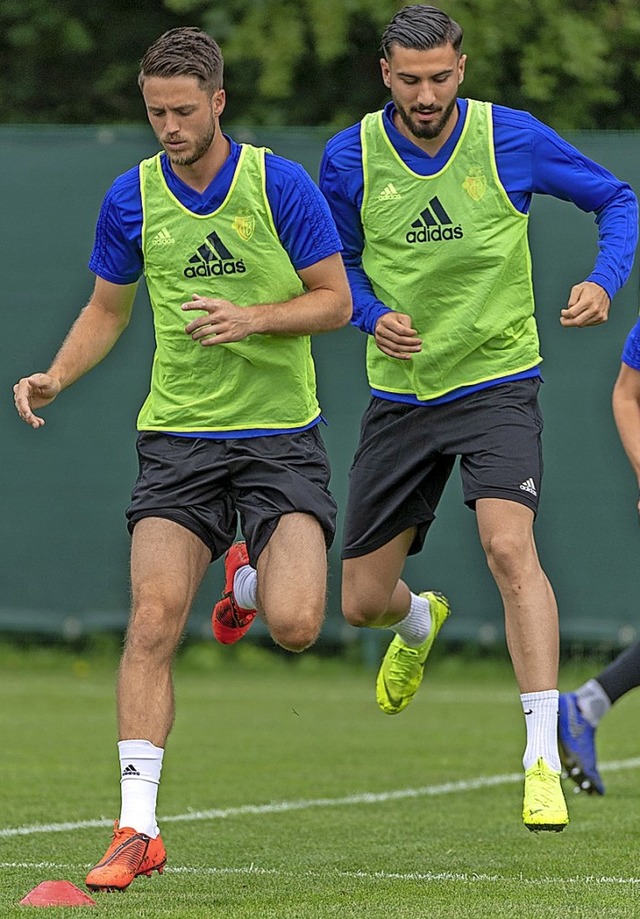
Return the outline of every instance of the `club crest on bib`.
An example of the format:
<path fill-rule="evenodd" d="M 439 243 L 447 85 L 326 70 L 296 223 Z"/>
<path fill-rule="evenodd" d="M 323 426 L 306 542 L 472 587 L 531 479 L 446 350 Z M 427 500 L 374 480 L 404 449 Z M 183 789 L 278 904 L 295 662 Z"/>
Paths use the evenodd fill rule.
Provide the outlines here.
<path fill-rule="evenodd" d="M 244 241 L 248 241 L 252 237 L 255 230 L 256 221 L 254 216 L 236 216 L 233 221 L 232 227 Z"/>
<path fill-rule="evenodd" d="M 487 189 L 487 181 L 483 171 L 482 167 L 471 167 L 469 173 L 462 184 L 462 187 L 474 201 L 480 201 L 483 197 Z"/>

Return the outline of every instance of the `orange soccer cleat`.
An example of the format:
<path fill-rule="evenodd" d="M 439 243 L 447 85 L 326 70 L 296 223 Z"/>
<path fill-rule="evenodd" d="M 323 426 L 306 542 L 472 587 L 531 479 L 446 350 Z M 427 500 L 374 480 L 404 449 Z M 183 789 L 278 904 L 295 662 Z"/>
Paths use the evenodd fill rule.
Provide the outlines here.
<path fill-rule="evenodd" d="M 102 860 L 92 868 L 85 880 L 86 886 L 92 891 L 124 891 L 138 875 L 150 876 L 155 869 L 162 874 L 166 861 L 166 852 L 161 837 L 152 838 L 129 827 L 120 828 L 117 819 L 114 824 L 113 839 Z"/>
<path fill-rule="evenodd" d="M 235 601 L 233 591 L 234 576 L 239 568 L 250 564 L 245 542 L 239 542 L 233 544 L 225 555 L 225 585 L 221 600 L 214 607 L 212 615 L 212 627 L 215 638 L 222 644 L 232 644 L 238 641 L 246 634 L 257 614 L 255 609 L 250 610 L 239 607 Z"/>

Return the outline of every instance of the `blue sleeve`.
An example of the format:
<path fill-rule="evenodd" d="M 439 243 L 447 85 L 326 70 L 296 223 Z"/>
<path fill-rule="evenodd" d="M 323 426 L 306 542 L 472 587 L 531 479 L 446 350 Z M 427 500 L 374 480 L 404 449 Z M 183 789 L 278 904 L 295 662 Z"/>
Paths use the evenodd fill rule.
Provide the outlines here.
<path fill-rule="evenodd" d="M 640 317 L 634 326 L 631 330 L 625 342 L 622 355 L 622 362 L 635 370 L 640 371 Z"/>
<path fill-rule="evenodd" d="M 391 310 L 377 298 L 362 265 L 361 259 L 364 246 L 364 238 L 360 215 L 363 192 L 362 158 L 359 123 L 338 134 L 328 142 L 321 162 L 320 173 L 320 187 L 331 209 L 343 246 L 343 257 L 352 294 L 353 306 L 352 324 L 369 334 L 373 334 L 378 317 Z"/>
<path fill-rule="evenodd" d="M 532 194 L 543 194 L 574 203 L 582 211 L 595 213 L 598 230 L 598 254 L 594 268 L 586 280 L 598 283 L 612 299 L 629 277 L 638 240 L 638 208 L 636 196 L 629 185 L 619 180 L 609 171 L 586 156 L 551 129 L 527 113 L 493 105 L 496 163 L 501 180 L 515 207 L 524 213 L 528 211 Z"/>
<path fill-rule="evenodd" d="M 342 250 L 342 245 L 328 205 L 321 192 L 301 165 L 273 154 L 267 154 L 265 158 L 266 184 L 267 195 L 280 241 L 287 252 L 293 266 L 298 272 Z"/>
<path fill-rule="evenodd" d="M 142 220 L 142 205 L 140 191 L 138 166 L 118 177 L 107 192 L 102 204 L 97 223 L 93 248 L 88 267 L 99 277 L 116 284 L 126 284 L 135 283 L 140 277 L 143 271 L 143 260 L 141 244 Z"/>

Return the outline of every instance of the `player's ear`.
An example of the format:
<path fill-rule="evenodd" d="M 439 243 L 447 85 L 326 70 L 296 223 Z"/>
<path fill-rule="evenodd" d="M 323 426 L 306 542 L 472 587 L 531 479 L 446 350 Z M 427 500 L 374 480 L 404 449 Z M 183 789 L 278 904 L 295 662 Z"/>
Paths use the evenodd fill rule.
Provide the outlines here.
<path fill-rule="evenodd" d="M 391 88 L 391 77 L 389 63 L 385 58 L 381 58 L 380 63 L 382 78 L 384 84 L 387 88 Z"/>
<path fill-rule="evenodd" d="M 458 80 L 459 86 L 464 81 L 465 73 L 466 69 L 467 55 L 461 55 L 459 59 L 458 66 Z"/>
<path fill-rule="evenodd" d="M 226 94 L 224 89 L 221 88 L 213 94 L 212 101 L 213 112 L 216 117 L 219 117 L 222 113 L 226 104 Z"/>

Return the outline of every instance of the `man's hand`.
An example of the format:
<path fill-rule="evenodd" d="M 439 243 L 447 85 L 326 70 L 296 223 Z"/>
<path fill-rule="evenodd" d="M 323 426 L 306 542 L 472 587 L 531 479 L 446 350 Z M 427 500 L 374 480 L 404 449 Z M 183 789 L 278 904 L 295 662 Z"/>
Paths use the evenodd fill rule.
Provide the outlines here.
<path fill-rule="evenodd" d="M 60 382 L 54 377 L 45 373 L 35 373 L 28 377 L 20 379 L 13 387 L 15 407 L 23 421 L 30 425 L 35 429 L 42 427 L 45 423 L 44 419 L 34 414 L 33 410 L 47 405 L 53 401 L 61 390 Z"/>
<path fill-rule="evenodd" d="M 242 340 L 249 336 L 254 330 L 251 324 L 251 309 L 239 307 L 227 300 L 201 297 L 198 293 L 193 295 L 192 301 L 182 304 L 182 310 L 187 311 L 193 310 L 205 311 L 206 315 L 194 319 L 185 327 L 185 331 L 194 341 L 198 341 L 204 346 L 233 342 Z"/>
<path fill-rule="evenodd" d="M 405 360 L 409 360 L 413 354 L 421 350 L 422 342 L 417 336 L 417 332 L 412 326 L 411 316 L 392 311 L 382 315 L 376 322 L 374 337 L 378 348 L 389 357 Z"/>
<path fill-rule="evenodd" d="M 605 290 L 598 284 L 586 281 L 576 285 L 572 288 L 566 309 L 561 310 L 560 319 L 561 324 L 566 327 L 581 327 L 597 325 L 607 321 L 611 301 Z"/>

